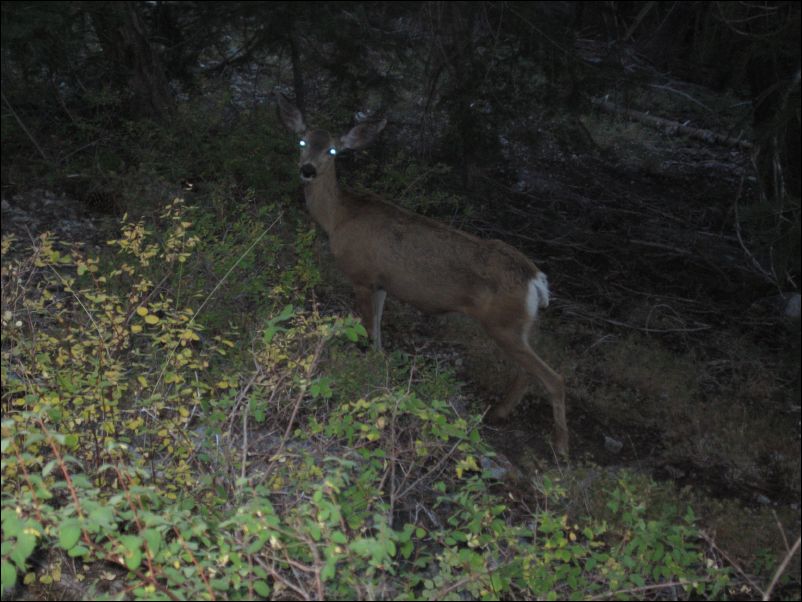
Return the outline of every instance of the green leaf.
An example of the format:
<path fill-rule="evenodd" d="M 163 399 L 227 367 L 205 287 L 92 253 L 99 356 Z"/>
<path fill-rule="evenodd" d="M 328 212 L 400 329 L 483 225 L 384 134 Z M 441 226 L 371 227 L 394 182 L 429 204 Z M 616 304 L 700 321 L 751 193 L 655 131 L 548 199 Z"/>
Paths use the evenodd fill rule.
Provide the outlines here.
<path fill-rule="evenodd" d="M 366 557 L 370 556 L 374 547 L 376 543 L 374 539 L 361 538 L 351 542 L 349 548 L 356 553 L 361 556 Z"/>
<path fill-rule="evenodd" d="M 142 535 L 146 542 L 151 554 L 155 556 L 161 549 L 163 541 L 161 533 L 155 529 L 147 529 L 142 532 Z"/>
<path fill-rule="evenodd" d="M 142 552 L 141 547 L 143 542 L 141 537 L 130 535 L 124 535 L 119 538 L 126 551 L 124 555 L 127 568 L 130 570 L 135 570 L 140 566 L 142 558 Z"/>
<path fill-rule="evenodd" d="M 112 509 L 107 506 L 97 506 L 89 515 L 88 525 L 94 525 L 98 530 L 111 529 L 114 522 L 114 514 Z"/>
<path fill-rule="evenodd" d="M 493 572 L 490 579 L 492 590 L 497 594 L 501 592 L 505 589 L 503 580 L 498 572 Z"/>
<path fill-rule="evenodd" d="M 36 542 L 36 538 L 32 534 L 25 532 L 18 534 L 16 543 L 12 548 L 10 557 L 18 567 L 24 571 L 27 560 L 35 548 Z"/>
<path fill-rule="evenodd" d="M 77 520 L 70 520 L 64 522 L 61 526 L 59 532 L 59 544 L 63 549 L 68 551 L 74 547 L 80 539 L 81 533 L 81 528 Z"/>
<path fill-rule="evenodd" d="M 255 554 L 264 548 L 267 537 L 266 535 L 259 537 L 249 545 L 246 549 L 246 554 L 251 555 Z"/>
<path fill-rule="evenodd" d="M 80 557 L 89 555 L 90 550 L 86 547 L 82 545 L 77 545 L 71 549 L 67 552 L 68 556 L 75 558 L 76 557 Z"/>
<path fill-rule="evenodd" d="M 142 558 L 142 553 L 140 549 L 135 550 L 131 551 L 125 556 L 126 565 L 129 570 L 136 570 L 140 566 Z"/>
<path fill-rule="evenodd" d="M 332 532 L 331 538 L 334 543 L 338 544 L 343 545 L 347 543 L 347 536 L 343 533 L 339 531 Z"/>
<path fill-rule="evenodd" d="M 24 524 L 14 510 L 10 508 L 7 508 L 2 510 L 2 526 L 4 537 L 15 537 L 22 531 Z"/>
<path fill-rule="evenodd" d="M 50 475 L 55 467 L 58 465 L 58 461 L 54 459 L 50 461 L 43 467 L 42 472 L 42 476 L 46 477 Z"/>
<path fill-rule="evenodd" d="M 16 568 L 9 562 L 3 560 L 0 569 L 0 584 L 5 595 L 16 583 Z"/>
<path fill-rule="evenodd" d="M 320 572 L 320 576 L 322 581 L 327 581 L 335 576 L 336 560 L 333 556 L 327 559 L 327 560 L 324 566 Z"/>
<path fill-rule="evenodd" d="M 319 541 L 321 536 L 321 530 L 319 526 L 315 523 L 309 522 L 307 526 L 310 534 L 314 541 Z"/>
<path fill-rule="evenodd" d="M 278 316 L 269 319 L 264 329 L 263 336 L 263 340 L 265 344 L 270 344 L 276 333 L 285 331 L 286 329 L 278 325 L 286 321 L 291 318 L 294 312 L 294 307 L 291 305 L 287 305 Z"/>
<path fill-rule="evenodd" d="M 268 598 L 271 592 L 271 588 L 269 586 L 266 582 L 261 580 L 258 580 L 253 583 L 253 588 L 255 593 L 262 598 Z"/>

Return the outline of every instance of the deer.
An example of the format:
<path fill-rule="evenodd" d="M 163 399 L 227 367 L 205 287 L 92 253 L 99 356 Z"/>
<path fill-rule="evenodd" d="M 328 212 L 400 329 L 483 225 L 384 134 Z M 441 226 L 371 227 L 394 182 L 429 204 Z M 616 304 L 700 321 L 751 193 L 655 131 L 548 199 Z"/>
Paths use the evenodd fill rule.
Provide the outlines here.
<path fill-rule="evenodd" d="M 554 424 L 553 446 L 562 455 L 568 454 L 568 431 L 565 412 L 565 380 L 535 353 L 529 343 L 529 335 L 540 309 L 548 306 L 550 295 L 547 276 L 525 255 L 500 240 L 486 240 L 402 208 L 371 194 L 356 194 L 337 184 L 335 157 L 345 150 L 360 150 L 371 144 L 387 124 L 386 120 L 360 123 L 341 136 L 335 137 L 325 130 L 309 128 L 300 110 L 281 94 L 277 94 L 279 116 L 284 125 L 297 136 L 300 149 L 299 169 L 307 210 L 326 234 L 336 267 L 347 277 L 353 288 L 357 311 L 376 351 L 381 351 L 381 320 L 387 294 L 428 314 L 457 312 L 476 320 L 516 367 L 517 372 L 501 402 L 488 413 L 488 422 L 498 423 L 507 419 L 524 395 L 532 377 L 540 381 L 550 395 Z"/>

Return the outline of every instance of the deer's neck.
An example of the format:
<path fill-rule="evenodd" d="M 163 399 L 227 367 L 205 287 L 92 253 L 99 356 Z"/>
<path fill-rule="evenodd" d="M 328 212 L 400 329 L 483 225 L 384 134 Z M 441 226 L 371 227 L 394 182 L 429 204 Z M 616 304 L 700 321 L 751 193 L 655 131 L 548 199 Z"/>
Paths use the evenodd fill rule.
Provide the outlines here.
<path fill-rule="evenodd" d="M 338 215 L 341 204 L 341 191 L 337 183 L 335 170 L 333 166 L 324 173 L 319 175 L 312 181 L 304 184 L 304 191 L 307 208 L 315 221 L 330 235 L 338 221 Z"/>

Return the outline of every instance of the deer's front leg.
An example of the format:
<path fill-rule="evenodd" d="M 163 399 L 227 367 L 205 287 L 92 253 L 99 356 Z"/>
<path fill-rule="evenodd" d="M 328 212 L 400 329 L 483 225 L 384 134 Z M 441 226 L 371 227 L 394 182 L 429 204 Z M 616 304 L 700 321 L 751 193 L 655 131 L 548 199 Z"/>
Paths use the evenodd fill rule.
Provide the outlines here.
<path fill-rule="evenodd" d="M 382 347 L 381 342 L 381 321 L 383 312 L 383 308 L 386 297 L 386 291 L 383 289 L 378 289 L 373 291 L 371 299 L 372 303 L 372 312 L 373 322 L 372 327 L 374 346 L 377 351 L 380 351 Z"/>
<path fill-rule="evenodd" d="M 376 350 L 381 350 L 381 321 L 386 293 L 383 289 L 373 289 L 367 286 L 354 286 L 357 309 L 361 317 L 364 326 L 373 342 L 373 345 Z"/>

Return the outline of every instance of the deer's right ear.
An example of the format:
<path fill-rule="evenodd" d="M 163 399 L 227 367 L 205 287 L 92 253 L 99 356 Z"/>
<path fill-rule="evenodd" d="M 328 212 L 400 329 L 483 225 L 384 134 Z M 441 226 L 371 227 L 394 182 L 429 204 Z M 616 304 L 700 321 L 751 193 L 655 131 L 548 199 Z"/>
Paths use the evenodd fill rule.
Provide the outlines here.
<path fill-rule="evenodd" d="M 384 128 L 387 122 L 385 118 L 378 122 L 373 122 L 363 123 L 354 127 L 346 134 L 340 137 L 343 148 L 358 150 L 370 144 Z"/>
<path fill-rule="evenodd" d="M 302 114 L 296 106 L 295 106 L 280 93 L 277 96 L 279 117 L 287 128 L 291 131 L 297 134 L 301 134 L 307 130 Z"/>

